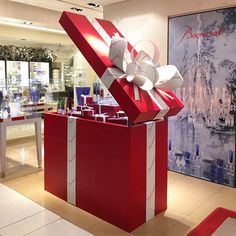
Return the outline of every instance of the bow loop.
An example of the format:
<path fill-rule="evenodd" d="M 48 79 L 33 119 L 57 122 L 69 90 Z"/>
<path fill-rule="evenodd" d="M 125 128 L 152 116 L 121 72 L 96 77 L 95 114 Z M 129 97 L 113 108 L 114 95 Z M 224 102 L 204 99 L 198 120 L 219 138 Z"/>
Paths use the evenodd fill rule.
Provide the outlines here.
<path fill-rule="evenodd" d="M 153 65 L 152 60 L 152 59 L 150 55 L 145 52 L 146 51 L 141 50 L 137 55 L 133 61 L 142 62 L 148 62 L 146 63 L 151 62 Z"/>
<path fill-rule="evenodd" d="M 131 55 L 128 50 L 127 47 L 128 43 L 127 39 L 123 38 L 122 38 L 117 34 L 115 34 L 112 38 L 111 40 L 109 54 L 109 58 L 112 62 L 117 67 L 124 72 L 126 71 L 127 65 L 127 64 L 131 62 Z"/>
<path fill-rule="evenodd" d="M 159 59 L 159 51 L 156 45 L 151 41 L 147 40 L 148 43 L 152 45 L 153 49 L 153 56 L 150 56 L 149 54 L 142 50 L 137 53 L 136 58 L 134 55 L 135 47 L 139 44 L 145 42 L 143 41 L 136 43 L 130 53 L 127 48 L 128 42 L 125 38 L 121 38 L 117 33 L 112 37 L 111 41 L 109 53 L 109 58 L 115 66 L 119 68 L 126 76 L 127 81 L 133 83 L 136 90 L 135 94 L 137 94 L 137 87 L 141 88 L 142 90 L 149 91 L 155 88 L 164 91 L 170 91 L 174 90 L 182 84 L 183 79 L 178 70 L 175 66 L 171 65 L 164 66 L 158 67 L 157 63 Z"/>
<path fill-rule="evenodd" d="M 156 69 L 159 75 L 159 79 L 160 78 L 155 85 L 155 87 L 164 91 L 172 91 L 181 86 L 183 79 L 175 65 L 165 65 L 167 66 L 162 66 Z"/>
<path fill-rule="evenodd" d="M 134 46 L 131 51 L 131 57 L 132 61 L 140 61 L 149 63 L 151 62 L 154 67 L 158 62 L 160 53 L 158 48 L 155 44 L 155 43 L 149 40 L 142 40 L 138 42 L 134 45 Z M 153 56 L 151 56 L 143 50 L 139 51 L 136 57 L 134 57 L 134 51 L 137 46 L 144 42 L 147 43 L 148 43 L 152 46 Z"/>
<path fill-rule="evenodd" d="M 126 72 L 127 78 L 128 81 L 133 83 L 135 84 L 142 89 L 148 91 L 152 89 L 153 89 L 154 84 L 157 83 L 158 79 L 158 73 L 155 68 L 155 67 L 148 63 L 144 62 L 140 61 L 142 62 L 133 62 L 128 64 Z M 141 83 L 141 87 L 140 85 Z"/>

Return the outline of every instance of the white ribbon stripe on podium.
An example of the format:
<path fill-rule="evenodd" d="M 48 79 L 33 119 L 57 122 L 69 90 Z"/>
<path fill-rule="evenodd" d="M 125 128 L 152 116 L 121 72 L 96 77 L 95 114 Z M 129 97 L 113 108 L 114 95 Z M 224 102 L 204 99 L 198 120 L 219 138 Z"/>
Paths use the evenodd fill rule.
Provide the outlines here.
<path fill-rule="evenodd" d="M 69 116 L 68 118 L 67 127 L 67 201 L 72 204 L 75 205 L 76 205 L 76 117 Z"/>
<path fill-rule="evenodd" d="M 155 181 L 156 171 L 155 165 L 156 167 L 156 159 L 155 161 L 156 153 L 156 127 L 156 122 L 147 122 L 146 125 L 146 137 L 147 135 L 146 144 L 146 222 L 155 216 L 155 197 L 156 193 L 155 192 L 156 187 Z"/>

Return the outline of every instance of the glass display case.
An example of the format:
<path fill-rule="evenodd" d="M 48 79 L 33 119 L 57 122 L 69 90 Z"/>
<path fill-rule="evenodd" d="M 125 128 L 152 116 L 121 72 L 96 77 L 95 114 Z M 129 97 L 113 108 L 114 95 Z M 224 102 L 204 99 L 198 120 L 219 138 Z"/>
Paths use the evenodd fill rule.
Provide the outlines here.
<path fill-rule="evenodd" d="M 30 62 L 30 86 L 46 86 L 46 88 L 49 84 L 49 63 L 47 62 Z"/>
<path fill-rule="evenodd" d="M 8 87 L 14 88 L 17 89 L 21 87 L 24 87 L 29 86 L 29 73 L 28 62 L 24 61 L 8 61 L 6 62 L 7 74 L 7 81 Z"/>
<path fill-rule="evenodd" d="M 73 60 L 71 60 L 67 62 L 64 62 L 63 70 L 64 78 L 64 83 L 65 87 L 69 87 L 73 88 L 73 82 L 74 84 L 73 77 L 74 70 L 73 65 Z"/>
<path fill-rule="evenodd" d="M 6 78 L 5 66 L 5 62 L 6 61 L 0 60 L 0 91 L 1 89 L 6 87 L 6 83 L 5 76 Z"/>
<path fill-rule="evenodd" d="M 52 85 L 54 90 L 60 90 L 60 81 L 61 83 L 60 78 L 60 69 L 58 68 L 53 68 L 52 71 Z"/>

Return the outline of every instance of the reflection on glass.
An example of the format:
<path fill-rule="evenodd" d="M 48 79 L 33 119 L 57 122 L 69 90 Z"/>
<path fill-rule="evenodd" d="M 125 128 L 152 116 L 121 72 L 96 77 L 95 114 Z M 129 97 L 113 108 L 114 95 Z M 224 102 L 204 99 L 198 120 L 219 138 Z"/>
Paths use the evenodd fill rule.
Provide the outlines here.
<path fill-rule="evenodd" d="M 14 87 L 29 86 L 29 77 L 28 62 L 22 61 L 7 61 L 7 82 L 9 86 Z"/>
<path fill-rule="evenodd" d="M 5 61 L 0 60 L 0 87 L 5 87 Z"/>
<path fill-rule="evenodd" d="M 38 85 L 48 86 L 49 84 L 49 63 L 47 62 L 30 62 L 30 84 L 31 86 Z"/>

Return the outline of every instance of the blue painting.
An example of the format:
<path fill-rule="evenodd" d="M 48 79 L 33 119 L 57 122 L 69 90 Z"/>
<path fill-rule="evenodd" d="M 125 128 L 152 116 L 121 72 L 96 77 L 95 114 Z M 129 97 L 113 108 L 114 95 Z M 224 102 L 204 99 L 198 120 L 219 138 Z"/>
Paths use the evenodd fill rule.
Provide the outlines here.
<path fill-rule="evenodd" d="M 175 117 L 169 119 L 169 169 L 175 171 L 214 182 L 231 186 L 235 186 L 235 149 L 236 79 L 236 8 L 223 9 L 195 14 L 169 18 L 168 55 L 168 64 L 176 65 L 184 79 L 183 85 L 175 92 L 179 96 L 185 105 L 184 109 Z"/>

